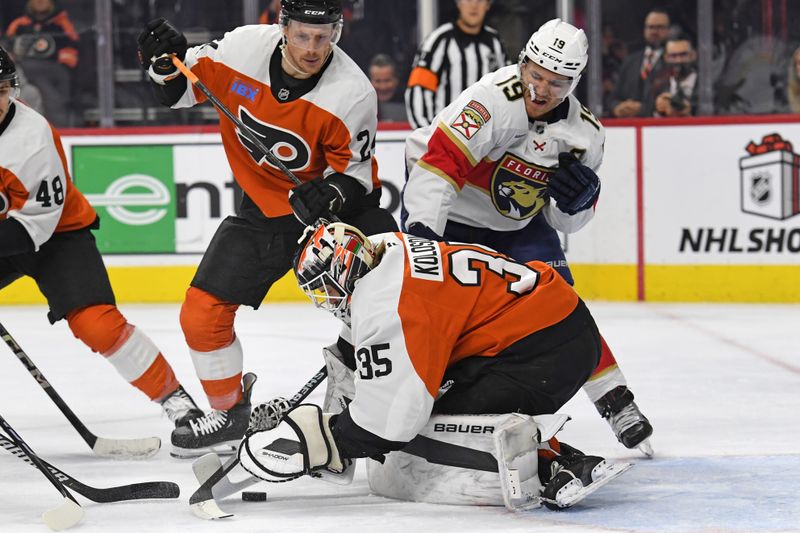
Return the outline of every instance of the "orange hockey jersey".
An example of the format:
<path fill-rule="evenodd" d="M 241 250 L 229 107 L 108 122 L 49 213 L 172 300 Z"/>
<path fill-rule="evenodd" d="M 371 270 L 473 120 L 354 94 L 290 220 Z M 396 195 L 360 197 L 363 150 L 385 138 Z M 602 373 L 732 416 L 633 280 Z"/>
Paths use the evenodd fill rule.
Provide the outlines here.
<path fill-rule="evenodd" d="M 482 246 L 431 241 L 400 232 L 370 237 L 375 242 L 384 241 L 388 247 L 378 266 L 357 283 L 351 301 L 351 326 L 357 369 L 355 398 L 349 407 L 350 416 L 358 426 L 384 439 L 403 442 L 411 440 L 428 421 L 446 368 L 467 356 L 492 357 L 522 338 L 561 321 L 575 309 L 579 301 L 577 294 L 552 268 L 541 262 L 518 263 L 495 251 Z"/>
<path fill-rule="evenodd" d="M 5 121 L 6 127 L 0 134 L 0 220 L 12 217 L 19 221 L 31 237 L 37 251 L 54 233 L 79 229 L 91 225 L 97 217 L 96 213 L 83 195 L 73 184 L 68 173 L 65 155 L 59 136 L 44 117 L 18 100 L 11 107 Z"/>
<path fill-rule="evenodd" d="M 372 153 L 377 125 L 377 97 L 369 81 L 356 64 L 337 46 L 320 73 L 292 87 L 284 84 L 281 72 L 281 31 L 279 25 L 252 25 L 238 28 L 228 33 L 220 40 L 189 49 L 184 62 L 215 95 L 259 137 L 270 150 L 303 182 L 333 173 L 342 173 L 358 180 L 368 193 L 378 186 L 377 163 Z M 287 192 L 295 185 L 275 167 L 243 136 L 239 134 L 231 121 L 221 115 L 220 126 L 224 148 L 235 178 L 245 192 L 267 217 L 291 215 Z M 173 108 L 192 106 L 206 99 L 197 89 L 190 90 L 187 79 L 187 90 Z"/>

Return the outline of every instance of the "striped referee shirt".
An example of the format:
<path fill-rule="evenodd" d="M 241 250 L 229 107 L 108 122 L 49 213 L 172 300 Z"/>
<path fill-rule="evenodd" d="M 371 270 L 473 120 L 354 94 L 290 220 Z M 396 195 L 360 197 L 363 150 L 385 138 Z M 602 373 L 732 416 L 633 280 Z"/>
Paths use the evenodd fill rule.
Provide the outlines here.
<path fill-rule="evenodd" d="M 490 27 L 484 25 L 478 35 L 471 35 L 464 32 L 454 23 L 446 23 L 437 28 L 425 39 L 417 53 L 412 71 L 409 78 L 405 96 L 408 119 L 414 129 L 429 125 L 436 114 L 449 104 L 465 89 L 476 82 L 486 74 L 506 65 L 506 56 L 497 31 Z"/>

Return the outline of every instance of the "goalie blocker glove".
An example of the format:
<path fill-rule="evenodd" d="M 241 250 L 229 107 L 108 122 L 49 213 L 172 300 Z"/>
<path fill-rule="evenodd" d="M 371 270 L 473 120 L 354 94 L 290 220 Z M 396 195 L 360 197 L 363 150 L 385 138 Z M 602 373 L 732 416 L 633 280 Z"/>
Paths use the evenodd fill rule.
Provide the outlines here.
<path fill-rule="evenodd" d="M 186 37 L 166 19 L 158 18 L 149 22 L 137 38 L 138 46 L 138 58 L 143 68 L 147 70 L 153 80 L 161 85 L 178 76 L 177 69 L 169 58 L 161 58 L 166 54 L 173 54 L 183 61 L 187 52 L 188 46 Z"/>
<path fill-rule="evenodd" d="M 576 157 L 570 152 L 561 152 L 559 156 L 559 168 L 550 176 L 547 188 L 549 196 L 554 200 L 561 211 L 569 215 L 574 215 L 593 206 L 599 195 L 600 189 L 600 180 L 596 173 L 589 167 L 580 163 Z"/>
<path fill-rule="evenodd" d="M 364 196 L 366 192 L 357 180 L 344 174 L 334 173 L 325 178 L 319 177 L 297 186 L 289 192 L 289 202 L 296 218 L 306 226 L 313 226 L 319 218 L 324 218 L 330 220 L 332 216 L 344 211 L 358 199 Z"/>

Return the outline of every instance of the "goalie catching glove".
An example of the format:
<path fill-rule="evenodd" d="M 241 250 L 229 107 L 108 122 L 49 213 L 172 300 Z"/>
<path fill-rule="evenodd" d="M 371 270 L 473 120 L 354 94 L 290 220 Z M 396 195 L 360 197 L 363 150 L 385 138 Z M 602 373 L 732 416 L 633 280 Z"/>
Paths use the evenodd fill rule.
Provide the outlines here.
<path fill-rule="evenodd" d="M 243 440 L 237 453 L 242 466 L 252 475 L 269 482 L 291 481 L 305 475 L 320 477 L 327 473 L 337 475 L 344 473 L 351 461 L 341 459 L 330 429 L 331 414 L 323 414 L 321 408 L 312 404 L 302 404 L 288 411 L 275 429 L 254 432 Z"/>
<path fill-rule="evenodd" d="M 549 178 L 547 189 L 549 196 L 554 200 L 561 211 L 569 215 L 574 215 L 593 206 L 599 195 L 600 189 L 600 180 L 596 173 L 589 167 L 580 163 L 576 157 L 570 152 L 560 152 L 559 157 L 559 167 Z"/>

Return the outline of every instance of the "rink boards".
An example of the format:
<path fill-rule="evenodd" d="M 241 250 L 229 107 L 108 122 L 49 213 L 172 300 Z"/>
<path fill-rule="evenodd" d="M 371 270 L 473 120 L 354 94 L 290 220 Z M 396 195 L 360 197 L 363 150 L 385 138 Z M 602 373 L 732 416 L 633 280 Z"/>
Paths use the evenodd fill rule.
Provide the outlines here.
<path fill-rule="evenodd" d="M 579 232 L 562 239 L 581 295 L 591 299 L 667 301 L 800 302 L 800 159 L 791 144 L 800 145 L 800 128 L 794 116 L 734 119 L 720 117 L 689 121 L 616 121 L 606 128 L 605 159 L 599 173 L 604 184 L 594 221 Z M 95 235 L 106 260 L 119 302 L 180 302 L 199 259 L 220 221 L 231 213 L 239 198 L 217 132 L 177 133 L 167 132 L 152 128 L 125 135 L 126 130 L 65 132 L 64 143 L 74 181 L 101 215 L 102 227 Z M 403 146 L 407 131 L 380 131 L 375 149 L 384 186 L 382 204 L 398 216 L 400 193 L 404 180 Z M 2 291 L 2 303 L 41 303 L 35 284 L 23 279 Z M 303 298 L 288 275 L 271 291 L 268 300 L 294 300 Z"/>

